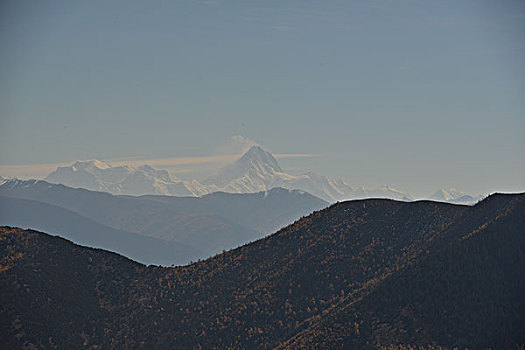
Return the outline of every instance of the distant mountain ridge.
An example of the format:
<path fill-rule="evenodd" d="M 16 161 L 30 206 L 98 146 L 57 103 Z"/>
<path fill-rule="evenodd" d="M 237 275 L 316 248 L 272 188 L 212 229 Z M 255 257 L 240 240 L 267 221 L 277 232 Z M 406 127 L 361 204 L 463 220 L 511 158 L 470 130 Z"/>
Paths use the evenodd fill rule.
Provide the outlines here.
<path fill-rule="evenodd" d="M 84 217 L 64 208 L 42 202 L 25 199 L 4 197 L 0 196 L 0 225 L 12 226 L 36 229 L 63 237 L 77 244 L 96 248 L 100 248 L 118 253 L 139 262 L 146 264 L 165 265 L 183 265 L 207 255 L 190 246 L 173 240 L 168 242 L 154 237 L 149 237 L 135 233 L 112 228 L 101 224 L 91 219 Z"/>

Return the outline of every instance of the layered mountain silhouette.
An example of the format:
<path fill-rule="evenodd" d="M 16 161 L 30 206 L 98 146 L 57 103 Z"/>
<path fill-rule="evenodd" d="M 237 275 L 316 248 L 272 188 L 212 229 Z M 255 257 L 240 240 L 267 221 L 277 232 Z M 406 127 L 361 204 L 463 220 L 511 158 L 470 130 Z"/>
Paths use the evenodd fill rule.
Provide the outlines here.
<path fill-rule="evenodd" d="M 189 266 L 174 268 L 147 267 L 112 253 L 77 246 L 63 239 L 37 232 L 3 227 L 0 231 L 0 333 L 5 347 L 112 348 L 176 348 L 183 349 L 216 348 L 307 349 L 372 349 L 443 348 L 496 349 L 519 348 L 525 341 L 525 195 L 495 194 L 472 207 L 427 201 L 409 202 L 375 199 L 339 203 L 302 219 L 266 238 Z"/>
<path fill-rule="evenodd" d="M 91 219 L 84 217 L 64 208 L 37 201 L 16 198 L 0 197 L 0 224 L 28 228 L 33 228 L 54 234 L 85 246 L 100 248 L 112 251 L 146 264 L 154 264 L 169 265 L 174 264 L 181 265 L 205 256 L 203 252 L 188 245 L 173 240 L 167 241 L 158 238 L 145 236 L 135 233 L 116 229 L 102 225 Z"/>
<path fill-rule="evenodd" d="M 269 191 L 252 194 L 238 194 L 216 193 L 201 197 L 145 196 L 141 197 L 112 195 L 108 193 L 77 189 L 37 180 L 9 180 L 0 185 L 0 204 L 3 210 L 0 214 L 0 224 L 30 228 L 60 235 L 77 243 L 111 250 L 146 264 L 178 265 L 201 259 L 263 237 L 314 211 L 326 207 L 327 203 L 307 193 L 276 188 Z M 15 201 L 11 199 L 23 199 L 26 201 Z M 164 249 L 156 250 L 164 244 Z"/>
<path fill-rule="evenodd" d="M 352 188 L 346 180 L 336 180 L 311 172 L 300 175 L 287 174 L 280 166 L 274 156 L 259 146 L 253 146 L 235 162 L 225 167 L 201 183 L 195 180 L 187 181 L 180 180 L 172 174 L 165 170 L 158 170 L 146 165 L 139 167 L 120 166 L 114 167 L 96 160 L 84 161 L 79 161 L 70 166 L 60 167 L 45 178 L 48 182 L 116 194 L 140 195 L 149 194 L 155 194 L 179 196 L 200 196 L 219 191 L 231 193 L 255 193 L 269 190 L 276 187 L 305 191 L 326 201 L 331 202 L 342 200 L 373 197 L 406 200 L 412 200 L 411 196 L 388 186 L 384 186 L 374 189 Z"/>

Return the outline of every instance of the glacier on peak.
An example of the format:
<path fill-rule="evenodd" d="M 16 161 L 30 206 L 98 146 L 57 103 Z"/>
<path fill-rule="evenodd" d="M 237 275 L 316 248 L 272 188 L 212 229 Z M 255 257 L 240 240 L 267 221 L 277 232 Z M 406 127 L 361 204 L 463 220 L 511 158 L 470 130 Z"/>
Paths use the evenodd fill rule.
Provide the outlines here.
<path fill-rule="evenodd" d="M 112 167 L 108 164 L 104 162 L 94 159 L 90 160 L 85 160 L 77 161 L 71 166 L 77 169 L 95 168 L 102 169 L 107 169 Z"/>

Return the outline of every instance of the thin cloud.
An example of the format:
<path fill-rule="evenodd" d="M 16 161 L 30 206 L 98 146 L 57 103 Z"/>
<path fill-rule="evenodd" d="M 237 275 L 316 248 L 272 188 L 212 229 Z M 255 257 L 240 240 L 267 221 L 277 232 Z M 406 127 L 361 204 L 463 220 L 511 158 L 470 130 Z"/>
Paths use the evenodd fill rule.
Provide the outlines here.
<path fill-rule="evenodd" d="M 62 163 L 54 163 L 52 164 L 45 164 L 23 165 L 10 165 L 0 166 L 0 176 L 15 177 L 23 179 L 34 178 L 42 178 L 46 176 L 60 166 L 66 165 Z"/>
<path fill-rule="evenodd" d="M 129 160 L 110 160 L 106 162 L 114 166 L 124 165 L 137 166 L 143 165 L 145 164 L 161 168 L 166 168 L 182 166 L 195 165 L 220 164 L 233 162 L 238 159 L 242 152 L 234 154 L 216 155 L 209 156 L 189 157 L 163 158 L 164 159 L 139 159 L 131 161 Z M 278 159 L 305 158 L 318 157 L 319 155 L 315 154 L 284 153 L 280 154 L 274 154 L 274 157 Z"/>
<path fill-rule="evenodd" d="M 138 166 L 146 164 L 154 167 L 165 168 L 192 165 L 200 165 L 229 162 L 234 161 L 237 157 L 237 155 L 231 154 L 229 155 L 215 155 L 209 156 L 187 157 L 164 158 L 160 159 L 155 158 L 130 160 L 121 159 L 107 160 L 108 163 L 114 166 L 121 166 L 125 165 L 132 166 Z"/>
<path fill-rule="evenodd" d="M 321 155 L 317 154 L 308 154 L 296 153 L 288 154 L 285 153 L 281 154 L 274 154 L 274 157 L 278 159 L 300 158 L 307 158 L 318 157 Z"/>
<path fill-rule="evenodd" d="M 242 152 L 234 154 L 217 155 L 193 157 L 157 158 L 150 158 L 138 159 L 133 157 L 121 158 L 117 159 L 101 160 L 113 166 L 124 166 L 124 165 L 137 167 L 146 164 L 158 168 L 176 168 L 176 172 L 189 172 L 196 171 L 200 167 L 215 165 L 219 166 L 233 162 L 238 159 Z M 0 166 L 0 175 L 9 177 L 28 178 L 43 178 L 60 166 L 69 166 L 73 163 L 49 163 L 47 164 L 17 165 L 8 165 Z M 306 158 L 318 157 L 320 155 L 314 154 L 284 153 L 280 154 L 274 154 L 274 158 L 281 159 Z"/>

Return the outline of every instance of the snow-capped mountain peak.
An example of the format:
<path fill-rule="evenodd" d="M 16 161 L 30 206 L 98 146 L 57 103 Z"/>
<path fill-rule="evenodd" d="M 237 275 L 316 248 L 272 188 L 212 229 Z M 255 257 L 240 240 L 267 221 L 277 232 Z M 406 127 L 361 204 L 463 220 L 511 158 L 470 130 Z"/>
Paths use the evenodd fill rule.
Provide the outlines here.
<path fill-rule="evenodd" d="M 414 199 L 408 194 L 390 186 L 391 185 L 382 185 L 376 188 L 369 189 L 361 187 L 352 192 L 352 198 L 358 199 L 371 198 L 387 198 L 406 201 L 410 201 Z"/>
<path fill-rule="evenodd" d="M 450 189 L 440 189 L 430 196 L 430 199 L 441 201 L 449 201 L 454 200 L 460 197 L 467 195 L 465 192 L 460 191 L 453 188 L 448 188 Z"/>
<path fill-rule="evenodd" d="M 432 194 L 429 199 L 437 201 L 446 202 L 457 204 L 467 204 L 469 205 L 474 204 L 480 200 L 481 200 L 485 197 L 482 195 L 476 196 L 472 196 L 462 191 L 452 188 L 447 189 L 441 189 Z"/>
<path fill-rule="evenodd" d="M 277 161 L 272 154 L 264 150 L 259 146 L 252 146 L 243 156 L 236 161 L 237 166 L 246 168 L 251 167 L 255 167 L 262 168 L 276 172 L 283 172 L 283 171 Z"/>
<path fill-rule="evenodd" d="M 206 185 L 214 185 L 222 191 L 236 193 L 244 193 L 266 191 L 276 187 L 280 187 L 292 190 L 301 190 L 328 201 L 333 202 L 340 200 L 344 200 L 353 198 L 354 192 L 348 183 L 343 180 L 336 180 L 311 172 L 300 175 L 294 175 L 286 173 L 280 166 L 272 154 L 266 151 L 259 146 L 253 146 L 234 163 L 221 169 L 217 174 L 207 179 L 204 183 Z M 407 198 L 391 191 L 385 195 L 393 194 L 397 198 Z"/>
<path fill-rule="evenodd" d="M 235 162 L 221 169 L 214 175 L 205 180 L 203 184 L 210 185 L 214 185 L 220 188 L 229 186 L 233 188 L 243 184 L 231 184 L 233 182 L 243 182 L 252 187 L 253 192 L 257 192 L 266 190 L 266 184 L 262 185 L 260 182 L 265 182 L 270 181 L 276 177 L 279 177 L 279 174 L 284 173 L 277 161 L 272 154 L 264 150 L 259 146 L 253 146 Z M 254 181 L 259 184 L 254 185 Z"/>

